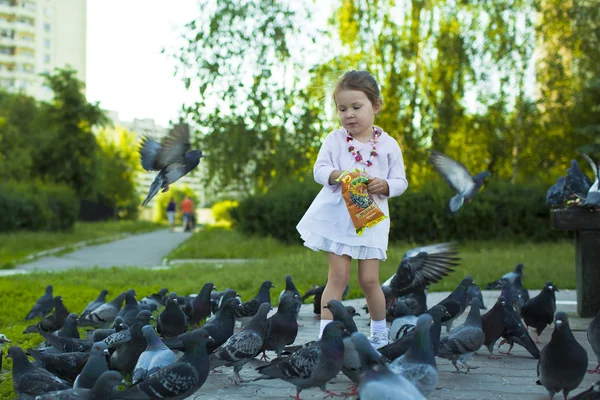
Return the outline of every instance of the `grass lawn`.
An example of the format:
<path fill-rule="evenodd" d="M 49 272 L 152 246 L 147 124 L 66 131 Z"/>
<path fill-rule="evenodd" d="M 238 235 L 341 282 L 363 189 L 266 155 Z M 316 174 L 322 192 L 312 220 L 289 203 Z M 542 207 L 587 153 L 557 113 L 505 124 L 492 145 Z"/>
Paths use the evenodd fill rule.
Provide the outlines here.
<path fill-rule="evenodd" d="M 255 258 L 264 260 L 238 264 L 224 264 L 182 265 L 165 270 L 147 270 L 134 268 L 120 269 L 93 269 L 56 273 L 20 275 L 0 278 L 0 291 L 3 300 L 0 304 L 0 333 L 4 333 L 16 345 L 26 348 L 34 346 L 41 342 L 41 336 L 34 334 L 25 336 L 21 333 L 29 323 L 24 321 L 24 317 L 48 284 L 54 284 L 54 295 L 61 295 L 66 306 L 70 311 L 80 313 L 91 300 L 103 289 L 109 289 L 109 300 L 122 291 L 132 288 L 136 290 L 139 299 L 164 287 L 183 295 L 197 293 L 205 282 L 212 281 L 220 291 L 227 287 L 235 288 L 245 300 L 255 295 L 261 282 L 270 279 L 277 287 L 270 292 L 274 303 L 283 287 L 286 273 L 291 273 L 299 290 L 303 292 L 314 284 L 323 284 L 327 276 L 327 258 L 325 253 L 317 253 L 298 245 L 286 246 L 272 240 L 257 238 L 247 238 L 234 231 L 219 229 L 207 229 L 194 235 L 171 254 L 169 258 Z M 554 281 L 559 288 L 575 288 L 574 245 L 569 241 L 542 244 L 478 242 L 460 244 L 459 248 L 462 261 L 456 272 L 432 287 L 433 291 L 452 290 L 463 277 L 469 274 L 482 286 L 515 267 L 516 263 L 523 263 L 526 267 L 524 271 L 524 285 L 529 289 L 541 288 L 548 279 Z M 381 263 L 381 281 L 394 273 L 404 252 L 415 245 L 404 243 L 391 245 L 388 254 L 388 261 Z M 0 375 L 0 398 L 5 399 L 15 398 L 10 377 L 11 371 L 11 360 L 5 360 Z M 352 269 L 349 298 L 363 297 L 356 280 L 356 267 Z"/>
<path fill-rule="evenodd" d="M 0 269 L 8 269 L 12 268 L 25 257 L 38 252 L 94 239 L 100 240 L 107 237 L 122 233 L 137 233 L 151 231 L 156 229 L 165 227 L 165 225 L 155 223 L 147 221 L 111 221 L 107 222 L 77 222 L 72 231 L 58 232 L 39 232 L 25 231 L 6 233 L 0 233 Z"/>

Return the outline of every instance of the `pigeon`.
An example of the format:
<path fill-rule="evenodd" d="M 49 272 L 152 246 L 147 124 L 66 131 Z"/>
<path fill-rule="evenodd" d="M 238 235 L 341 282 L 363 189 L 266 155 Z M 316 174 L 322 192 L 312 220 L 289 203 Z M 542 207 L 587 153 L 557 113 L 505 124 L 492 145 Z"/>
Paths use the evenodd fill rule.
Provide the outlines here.
<path fill-rule="evenodd" d="M 188 321 L 189 325 L 194 326 L 199 326 L 200 322 L 206 318 L 210 317 L 211 313 L 211 292 L 216 289 L 212 282 L 207 282 L 202 288 L 199 293 L 190 303 L 191 312 L 187 315 L 189 319 Z"/>
<path fill-rule="evenodd" d="M 515 279 L 520 276 L 522 281 L 523 276 L 523 272 L 524 264 L 518 264 L 513 271 L 506 273 L 501 277 L 495 281 L 488 284 L 485 290 L 492 290 L 497 289 L 500 284 L 500 280 L 507 280 L 510 284 L 514 283 Z"/>
<path fill-rule="evenodd" d="M 345 306 L 346 309 L 349 315 L 353 318 L 357 316 L 361 316 L 361 314 L 357 312 L 355 308 L 352 306 Z"/>
<path fill-rule="evenodd" d="M 13 346 L 8 349 L 7 357 L 12 358 L 12 371 L 13 389 L 18 396 L 26 395 L 34 397 L 45 393 L 53 391 L 69 389 L 70 387 L 68 383 L 42 368 L 36 367 L 31 364 L 23 350 L 17 346 Z"/>
<path fill-rule="evenodd" d="M 76 388 L 81 388 L 90 389 L 94 386 L 96 382 L 104 372 L 108 371 L 107 357 L 109 354 L 107 347 L 103 342 L 96 342 L 93 346 L 90 352 L 89 359 L 83 368 L 81 372 L 76 378 L 73 387 Z"/>
<path fill-rule="evenodd" d="M 25 320 L 29 320 L 37 318 L 43 318 L 51 312 L 54 307 L 53 287 L 52 285 L 48 285 L 45 290 L 45 294 L 38 299 L 35 304 L 29 312 L 25 318 Z"/>
<path fill-rule="evenodd" d="M 567 193 L 565 189 L 566 182 L 566 178 L 564 176 L 560 176 L 557 180 L 557 182 L 549 188 L 546 194 L 546 205 L 553 208 L 563 207 L 567 199 Z"/>
<path fill-rule="evenodd" d="M 242 327 L 253 316 L 255 315 L 261 305 L 265 302 L 271 304 L 270 297 L 270 289 L 274 287 L 271 281 L 267 280 L 262 283 L 260 288 L 256 296 L 249 300 L 243 303 L 236 311 L 236 315 L 237 319 L 241 321 Z"/>
<path fill-rule="evenodd" d="M 235 312 L 240 306 L 240 301 L 236 298 L 229 298 L 218 311 L 214 319 L 207 323 L 201 328 L 206 330 L 211 335 L 212 341 L 207 346 L 208 352 L 211 353 L 217 348 L 223 344 L 233 335 L 235 326 Z"/>
<path fill-rule="evenodd" d="M 203 385 L 206 380 L 209 373 L 210 366 L 209 357 L 207 351 L 207 344 L 211 339 L 208 333 L 205 329 L 201 328 L 183 334 L 178 337 L 182 342 L 185 347 L 185 351 L 182 357 L 178 361 L 179 363 L 188 362 L 195 368 L 198 373 L 199 378 L 198 385 Z"/>
<path fill-rule="evenodd" d="M 480 299 L 481 303 L 481 307 L 482 309 L 486 309 L 486 308 L 483 301 L 483 296 L 480 288 L 474 283 L 473 283 L 468 287 L 467 292 L 467 302 L 470 302 L 471 299 L 476 297 Z"/>
<path fill-rule="evenodd" d="M 398 300 L 394 303 L 392 307 L 387 310 L 387 315 L 393 317 L 392 324 L 389 333 L 389 337 L 390 341 L 399 339 L 400 335 L 400 330 L 407 325 L 412 326 L 416 325 L 417 318 L 407 306 L 403 301 Z"/>
<path fill-rule="evenodd" d="M 150 296 L 145 297 L 139 301 L 139 303 L 144 304 L 156 304 L 157 308 L 165 305 L 164 302 L 164 298 L 168 292 L 168 288 L 161 288 L 158 293 L 151 294 Z"/>
<path fill-rule="evenodd" d="M 424 400 L 426 399 L 413 384 L 403 377 L 391 371 L 379 353 L 373 349 L 366 336 L 362 333 L 356 332 L 351 335 L 351 339 L 354 343 L 360 358 L 361 367 L 360 382 L 358 390 L 361 400 L 392 400 L 401 399 Z"/>
<path fill-rule="evenodd" d="M 394 307 L 398 307 L 397 303 L 403 303 L 404 315 L 410 315 L 419 316 L 427 311 L 427 305 L 425 289 L 423 289 L 398 298 L 393 298 L 389 303 L 386 299 L 386 320 L 389 322 L 393 322 L 398 311 L 394 311 Z M 390 286 L 383 286 L 388 288 Z"/>
<path fill-rule="evenodd" d="M 463 164 L 454 160 L 448 156 L 432 149 L 429 160 L 436 170 L 457 195 L 450 199 L 448 206 L 451 215 L 455 215 L 463 205 L 464 202 L 470 202 L 485 182 L 486 178 L 492 174 L 488 171 L 481 172 L 473 176 Z"/>
<path fill-rule="evenodd" d="M 528 301 L 522 308 L 520 314 L 527 328 L 532 327 L 536 329 L 536 333 L 537 335 L 535 343 L 540 343 L 539 338 L 547 326 L 548 325 L 552 324 L 556 310 L 556 301 L 555 294 L 558 290 L 554 284 L 550 281 L 548 281 L 540 293 Z"/>
<path fill-rule="evenodd" d="M 516 311 L 520 313 L 522 308 L 526 303 L 530 299 L 528 291 L 522 284 L 522 277 L 518 275 L 512 285 L 512 289 L 515 297 L 513 303 L 515 307 Z"/>
<path fill-rule="evenodd" d="M 48 315 L 41 320 L 35 325 L 32 325 L 26 328 L 23 332 L 23 334 L 29 333 L 42 332 L 53 332 L 57 331 L 63 327 L 65 320 L 69 314 L 69 312 L 63 304 L 61 295 L 54 298 L 54 311 L 52 314 Z"/>
<path fill-rule="evenodd" d="M 247 324 L 243 327 L 241 331 L 236 333 L 210 355 L 210 368 L 213 369 L 222 366 L 233 366 L 234 378 L 234 383 L 238 384 L 245 381 L 238 375 L 244 365 L 256 356 L 261 350 L 266 332 L 266 323 L 267 315 L 272 308 L 270 304 L 265 302 L 261 304 L 257 312 Z"/>
<path fill-rule="evenodd" d="M 423 289 L 432 283 L 438 282 L 445 276 L 454 271 L 453 267 L 456 267 L 460 258 L 456 257 L 457 253 L 454 242 L 448 242 L 410 249 L 404 255 L 397 269 L 397 272 L 384 283 L 383 286 L 390 286 L 393 290 L 395 297 L 400 297 Z"/>
<path fill-rule="evenodd" d="M 57 336 L 62 337 L 72 338 L 79 339 L 80 335 L 77 327 L 79 323 L 79 319 L 77 313 L 70 313 L 65 320 L 64 325 L 57 333 Z"/>
<path fill-rule="evenodd" d="M 222 292 L 211 292 L 211 303 L 212 313 L 215 314 L 217 313 L 221 306 L 227 299 L 237 297 L 239 298 L 239 294 L 235 290 L 227 288 Z M 207 322 L 214 317 L 214 316 L 208 319 Z M 240 301 L 241 304 L 241 298 Z"/>
<path fill-rule="evenodd" d="M 92 311 L 86 316 L 80 318 L 80 326 L 92 326 L 96 328 L 109 328 L 111 324 L 113 324 L 115 318 L 117 317 L 120 310 L 126 297 L 128 292 L 123 292 L 109 302 L 102 305 Z"/>
<path fill-rule="evenodd" d="M 139 357 L 133 373 L 132 383 L 136 384 L 150 376 L 161 369 L 175 362 L 176 360 L 176 354 L 164 344 L 158 336 L 153 326 L 147 325 L 142 328 L 142 332 L 147 342 L 147 348 Z"/>
<path fill-rule="evenodd" d="M 573 397 L 569 400 L 600 400 L 600 381 L 596 381 L 590 388 L 585 391 L 580 393 L 574 397 Z"/>
<path fill-rule="evenodd" d="M 178 307 L 178 303 L 174 293 L 171 293 L 165 301 L 166 305 L 162 312 L 158 315 L 157 322 L 157 332 L 161 334 L 162 337 L 175 337 L 183 333 L 187 330 L 187 318 L 184 312 Z"/>
<path fill-rule="evenodd" d="M 196 168 L 204 154 L 199 150 L 191 150 L 189 125 L 181 122 L 172 128 L 168 135 L 161 140 L 160 144 L 152 138 L 143 135 L 141 146 L 139 150 L 142 168 L 147 171 L 159 171 L 150 188 L 147 196 L 141 207 L 145 207 L 152 198 L 162 189 L 163 193 L 169 190 L 169 186 Z"/>
<path fill-rule="evenodd" d="M 446 337 L 442 339 L 436 355 L 450 360 L 458 373 L 462 372 L 457 365 L 458 360 L 467 368 L 465 373 L 472 369 L 479 368 L 470 366 L 467 362 L 474 352 L 478 350 L 483 344 L 485 340 L 485 335 L 482 329 L 482 323 L 480 313 L 481 301 L 477 298 L 473 298 L 471 304 L 470 311 L 464 323 L 456 328 Z"/>
<path fill-rule="evenodd" d="M 414 326 L 406 327 L 404 334 L 397 340 L 376 350 L 390 362 L 406 353 L 410 347 L 414 336 Z M 444 306 L 440 305 L 436 305 L 426 312 L 432 316 L 433 323 L 430 329 L 430 335 L 433 353 L 436 354 L 440 344 L 441 328 L 441 322 L 443 318 L 450 317 L 450 315 Z"/>
<path fill-rule="evenodd" d="M 85 400 L 108 399 L 112 399 L 116 395 L 119 384 L 124 383 L 122 375 L 116 371 L 105 371 L 98 379 L 95 385 L 91 389 L 77 388 L 70 389 L 52 392 L 45 394 L 36 397 L 36 400 Z"/>
<path fill-rule="evenodd" d="M 89 357 L 89 353 L 85 352 L 55 353 L 49 352 L 43 352 L 29 348 L 26 353 L 34 358 L 34 366 L 42 368 L 48 371 L 62 379 L 69 382 L 73 382 L 84 366 L 87 362 Z"/>
<path fill-rule="evenodd" d="M 116 317 L 114 321 L 115 328 L 102 329 L 98 329 L 92 330 L 87 331 L 87 336 L 88 340 L 94 342 L 94 343 L 105 340 L 108 337 L 114 334 L 123 330 L 128 329 L 128 325 L 126 325 L 121 317 Z"/>
<path fill-rule="evenodd" d="M 587 329 L 587 338 L 590 345 L 596 357 L 597 361 L 597 365 L 595 369 L 594 369 L 587 372 L 594 373 L 600 373 L 600 310 L 596 315 L 590 322 Z"/>
<path fill-rule="evenodd" d="M 106 296 L 109 292 L 109 291 L 105 289 L 100 292 L 100 293 L 97 298 L 89 303 L 81 314 L 80 318 L 84 318 L 88 316 L 91 312 L 95 310 L 102 305 L 106 303 Z"/>
<path fill-rule="evenodd" d="M 153 318 L 150 312 L 146 310 L 143 310 L 137 315 L 135 323 L 128 329 L 130 339 L 118 345 L 116 349 L 111 355 L 109 367 L 111 369 L 117 370 L 124 374 L 132 373 L 138 359 L 141 354 L 147 347 L 147 343 L 142 332 L 142 327 L 149 324 L 149 320 Z"/>
<path fill-rule="evenodd" d="M 390 370 L 397 374 L 402 376 L 414 385 L 426 397 L 434 391 L 437 386 L 439 379 L 438 373 L 430 337 L 430 329 L 433 323 L 432 315 L 427 314 L 422 314 L 417 320 L 414 337 L 408 351 L 402 356 L 393 361 L 390 366 Z"/>
<path fill-rule="evenodd" d="M 517 313 L 512 305 L 512 285 L 506 281 L 500 281 L 502 289 L 501 295 L 505 298 L 506 301 L 504 307 L 504 330 L 502 334 L 503 341 L 498 346 L 498 348 L 505 343 L 509 343 L 509 349 L 506 353 L 500 352 L 510 356 L 514 342 L 522 346 L 536 359 L 540 357 L 540 352 L 536 345 L 528 333 L 518 313 Z"/>
<path fill-rule="evenodd" d="M 287 294 L 291 294 L 292 296 L 297 295 L 299 300 L 301 298 L 301 294 L 300 293 L 297 289 L 294 283 L 293 284 L 292 276 L 288 274 L 287 276 L 286 274 L 286 286 L 284 290 L 280 293 L 279 297 L 279 301 L 281 301 L 281 299 L 287 292 Z M 301 306 L 301 302 L 296 303 L 295 315 L 296 319 L 298 317 Z"/>
<path fill-rule="evenodd" d="M 135 298 L 136 294 L 134 290 L 128 290 L 125 297 L 125 305 L 118 311 L 117 317 L 121 317 L 126 325 L 132 325 L 135 321 L 137 315 L 141 310 Z M 115 328 L 115 325 L 113 321 L 112 328 Z"/>
<path fill-rule="evenodd" d="M 547 391 L 551 399 L 557 393 L 562 391 L 565 399 L 568 397 L 569 392 L 577 388 L 582 381 L 586 373 L 588 362 L 588 358 L 586 350 L 579 344 L 573 335 L 569 325 L 568 316 L 563 312 L 557 312 L 555 318 L 555 328 L 549 342 L 542 350 L 537 366 L 537 374 L 539 379 L 536 383 L 543 386 Z"/>
<path fill-rule="evenodd" d="M 297 305 L 301 304 L 300 295 L 294 294 L 291 290 L 283 293 L 279 300 L 277 312 L 267 319 L 266 333 L 261 350 L 263 353 L 261 360 L 268 360 L 266 356 L 266 350 L 275 351 L 279 359 L 285 346 L 293 344 L 296 338 L 298 331 L 298 324 L 296 318 Z"/>
<path fill-rule="evenodd" d="M 189 362 L 177 362 L 162 369 L 137 385 L 135 385 L 126 390 L 119 392 L 113 396 L 116 400 L 125 399 L 142 400 L 159 399 L 182 400 L 190 396 L 198 390 L 203 384 L 196 369 Z"/>
<path fill-rule="evenodd" d="M 296 400 L 300 399 L 299 395 L 305 389 L 317 387 L 330 396 L 340 396 L 326 389 L 326 385 L 331 379 L 335 378 L 342 368 L 344 357 L 344 344 L 342 338 L 344 327 L 340 321 L 333 321 L 326 326 L 322 338 L 318 341 L 310 344 L 298 350 L 288 357 L 276 359 L 270 364 L 255 368 L 262 375 L 252 381 L 264 379 L 281 379 L 290 383 L 296 387 Z"/>
<path fill-rule="evenodd" d="M 600 175 L 600 163 L 596 164 L 587 154 L 583 153 L 581 154 L 588 162 L 593 172 L 594 176 L 594 181 L 588 191 L 585 197 L 584 206 L 588 207 L 592 207 L 600 211 L 600 183 L 599 179 Z"/>
<path fill-rule="evenodd" d="M 59 351 L 64 353 L 75 352 L 89 352 L 93 345 L 93 343 L 83 339 L 78 339 L 65 337 L 61 337 L 45 332 L 38 332 L 46 341 L 51 346 L 55 348 Z"/>
<path fill-rule="evenodd" d="M 8 343 L 12 343 L 4 334 L 0 334 L 0 371 L 2 367 L 3 354 L 2 349 L 3 344 Z"/>
<path fill-rule="evenodd" d="M 504 330 L 504 308 L 506 301 L 504 297 L 500 296 L 494 306 L 485 314 L 481 317 L 482 323 L 482 329 L 485 335 L 484 347 L 486 346 L 490 354 L 488 359 L 496 359 L 501 357 L 492 355 L 495 344 L 502 334 Z"/>
<path fill-rule="evenodd" d="M 315 285 L 305 293 L 302 297 L 302 302 L 303 302 L 310 297 L 313 297 L 313 311 L 315 315 L 315 319 L 319 319 L 322 311 L 321 301 L 322 295 L 326 287 L 326 284 L 321 286 Z M 346 297 L 349 291 L 349 285 L 347 285 L 344 290 L 342 294 L 342 301 Z"/>
<path fill-rule="evenodd" d="M 449 294 L 445 299 L 438 303 L 439 305 L 443 305 L 447 310 L 451 317 L 442 319 L 442 324 L 446 326 L 446 331 L 450 332 L 453 322 L 463 314 L 467 306 L 467 291 L 473 282 L 471 276 L 466 276 L 461 282 L 454 291 Z M 481 305 L 481 301 L 477 303 Z"/>
<path fill-rule="evenodd" d="M 574 198 L 585 199 L 587 194 L 589 190 L 592 185 L 592 183 L 589 179 L 580 169 L 577 161 L 573 159 L 571 162 L 571 167 L 567 169 L 566 183 L 565 187 L 570 198 Z"/>

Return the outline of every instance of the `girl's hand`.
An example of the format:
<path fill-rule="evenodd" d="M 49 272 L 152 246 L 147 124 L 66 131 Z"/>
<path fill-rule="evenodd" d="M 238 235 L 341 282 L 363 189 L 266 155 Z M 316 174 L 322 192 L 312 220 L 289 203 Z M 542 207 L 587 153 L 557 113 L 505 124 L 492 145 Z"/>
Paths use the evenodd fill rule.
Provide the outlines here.
<path fill-rule="evenodd" d="M 389 187 L 387 181 L 383 179 L 379 178 L 373 178 L 373 179 L 367 186 L 368 191 L 372 194 L 376 194 L 389 195 Z"/>

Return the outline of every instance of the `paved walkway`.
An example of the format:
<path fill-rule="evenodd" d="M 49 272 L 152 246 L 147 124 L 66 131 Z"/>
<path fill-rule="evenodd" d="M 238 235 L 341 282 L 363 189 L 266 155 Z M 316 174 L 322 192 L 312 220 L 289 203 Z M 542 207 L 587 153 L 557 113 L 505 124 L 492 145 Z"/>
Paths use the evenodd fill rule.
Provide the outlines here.
<path fill-rule="evenodd" d="M 32 271 L 37 269 L 42 270 L 59 270 L 73 268 L 111 267 L 115 266 L 122 267 L 128 266 L 149 267 L 162 265 L 162 258 L 175 248 L 182 242 L 191 236 L 192 232 L 171 232 L 167 229 L 134 235 L 108 243 L 84 247 L 78 250 L 63 255 L 44 257 L 28 263 L 17 265 L 14 270 L 21 270 Z"/>
<path fill-rule="evenodd" d="M 503 399 L 536 400 L 548 399 L 544 388 L 535 384 L 537 360 L 533 359 L 522 347 L 515 345 L 512 356 L 503 356 L 498 360 L 489 360 L 487 349 L 480 350 L 479 354 L 475 354 L 469 364 L 480 367 L 466 375 L 452 373 L 454 369 L 450 361 L 436 357 L 436 361 L 440 375 L 439 389 L 429 399 Z M 241 387 L 231 384 L 232 368 L 223 366 L 221 374 L 211 372 L 205 384 L 195 395 L 189 398 L 233 399 L 284 399 L 295 394 L 294 386 L 280 380 L 264 380 L 248 383 Z M 589 368 L 594 368 L 596 360 L 587 340 L 585 330 L 590 319 L 582 319 L 575 316 L 576 308 L 576 292 L 564 290 L 557 293 L 557 309 L 569 313 L 576 338 L 587 349 L 589 360 Z M 304 304 L 299 315 L 299 323 L 304 324 L 300 329 L 295 343 L 303 343 L 316 338 L 319 322 L 313 318 L 312 304 Z M 368 317 L 361 308 L 365 303 L 364 299 L 344 301 L 345 304 L 355 306 L 363 315 L 356 318 L 358 330 L 368 335 Z M 350 382 L 341 372 L 326 388 L 337 393 L 345 391 L 351 386 Z M 240 375 L 245 379 L 251 379 L 258 376 L 253 367 L 265 364 L 257 358 L 243 368 Z M 579 388 L 570 395 L 574 395 L 590 387 L 600 376 L 587 374 Z M 301 393 L 301 399 L 322 399 L 325 395 L 318 389 L 307 389 Z M 484 291 L 484 303 L 489 310 L 499 295 L 499 291 Z M 430 293 L 427 305 L 432 306 L 448 295 L 447 293 Z M 548 342 L 553 328 L 549 327 L 542 334 L 540 348 Z M 464 322 L 466 312 L 454 326 Z M 530 290 L 530 296 L 536 295 L 539 291 Z M 445 336 L 445 327 L 441 335 Z M 506 344 L 501 350 L 507 350 Z M 275 354 L 267 352 L 270 357 Z"/>

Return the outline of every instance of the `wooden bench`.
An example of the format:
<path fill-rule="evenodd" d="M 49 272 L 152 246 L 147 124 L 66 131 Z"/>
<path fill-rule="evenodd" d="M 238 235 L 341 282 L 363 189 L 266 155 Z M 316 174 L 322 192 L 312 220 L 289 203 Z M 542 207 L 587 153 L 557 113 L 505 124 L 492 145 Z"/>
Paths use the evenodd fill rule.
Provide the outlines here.
<path fill-rule="evenodd" d="M 600 309 L 600 213 L 573 207 L 575 208 L 557 209 L 551 211 L 551 225 L 553 229 L 575 231 L 575 240 L 576 252 L 575 256 L 576 274 L 577 305 L 578 312 L 581 317 L 593 317 Z M 560 281 L 556 283 L 560 290 Z"/>

